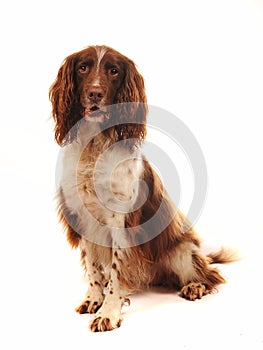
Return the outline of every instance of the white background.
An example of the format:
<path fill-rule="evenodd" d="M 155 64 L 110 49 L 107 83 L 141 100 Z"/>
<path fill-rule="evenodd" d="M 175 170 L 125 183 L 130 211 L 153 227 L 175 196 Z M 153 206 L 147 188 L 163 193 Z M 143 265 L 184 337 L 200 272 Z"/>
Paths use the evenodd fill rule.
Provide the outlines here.
<path fill-rule="evenodd" d="M 263 55 L 263 4 L 261 0 L 181 1 L 79 1 L 7 1 L 1 8 L 1 135 L 0 139 L 1 237 L 0 253 L 1 279 L 0 315 L 1 319 L 1 349 L 74 349 L 95 347 L 99 349 L 138 348 L 204 349 L 240 347 L 254 349 L 262 347 L 263 337 L 259 318 L 262 314 L 262 294 L 262 179 Z M 246 256 L 245 260 L 221 268 L 230 283 L 219 288 L 220 292 L 193 303 L 182 300 L 176 294 L 152 292 L 132 297 L 130 307 L 124 309 L 124 321 L 121 329 L 103 334 L 93 334 L 88 330 L 89 315 L 80 316 L 74 313 L 74 308 L 84 295 L 85 289 L 77 252 L 70 251 L 56 219 L 54 200 L 55 166 L 59 148 L 54 142 L 48 90 L 55 78 L 60 64 L 67 55 L 93 44 L 107 44 L 134 60 L 145 79 L 149 104 L 161 107 L 173 113 L 185 123 L 197 138 L 205 156 L 209 179 L 208 194 L 205 206 L 196 226 L 205 243 L 214 246 L 224 244 L 236 247 Z M 186 200 L 191 194 L 191 175 L 180 173 Z M 182 204 L 187 211 L 187 200 Z"/>

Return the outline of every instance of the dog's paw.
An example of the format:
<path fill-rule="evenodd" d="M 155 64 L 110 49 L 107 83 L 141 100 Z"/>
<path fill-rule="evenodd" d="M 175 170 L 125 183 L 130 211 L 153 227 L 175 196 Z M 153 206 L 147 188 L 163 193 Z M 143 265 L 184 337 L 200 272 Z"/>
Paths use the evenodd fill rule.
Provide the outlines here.
<path fill-rule="evenodd" d="M 94 332 L 101 332 L 110 331 L 120 327 L 122 319 L 113 320 L 111 317 L 104 317 L 106 318 L 101 317 L 97 317 L 91 322 L 90 327 L 91 331 Z"/>
<path fill-rule="evenodd" d="M 209 291 L 207 290 L 205 285 L 201 283 L 196 283 L 192 282 L 194 283 L 190 283 L 182 288 L 180 292 L 180 296 L 188 300 L 189 300 L 193 301 L 197 299 L 201 299 L 202 297 L 203 296 L 209 293 Z"/>
<path fill-rule="evenodd" d="M 75 311 L 79 313 L 80 314 L 91 313 L 95 313 L 98 311 L 102 304 L 103 300 L 93 300 L 87 299 L 83 301 L 79 306 L 75 308 Z"/>
<path fill-rule="evenodd" d="M 107 314 L 103 312 L 99 311 L 98 311 L 94 320 L 91 322 L 90 327 L 91 331 L 96 332 L 101 332 L 110 331 L 112 330 L 120 327 L 122 320 L 121 315 L 118 311 L 114 314 L 113 312 Z"/>

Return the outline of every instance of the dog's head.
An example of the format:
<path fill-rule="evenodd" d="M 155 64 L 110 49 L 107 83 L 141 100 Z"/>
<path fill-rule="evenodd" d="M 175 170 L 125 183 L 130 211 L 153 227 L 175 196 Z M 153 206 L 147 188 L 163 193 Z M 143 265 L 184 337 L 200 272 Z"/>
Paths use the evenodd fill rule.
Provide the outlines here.
<path fill-rule="evenodd" d="M 127 139 L 131 138 L 143 140 L 146 134 L 146 120 L 147 112 L 146 97 L 143 78 L 138 71 L 133 61 L 113 49 L 106 46 L 91 46 L 81 51 L 73 54 L 67 57 L 64 61 L 58 72 L 57 78 L 51 87 L 49 93 L 52 104 L 52 112 L 55 122 L 55 139 L 60 144 L 71 142 L 76 136 L 76 129 L 72 127 L 81 119 L 84 118 L 89 121 L 94 121 L 102 124 L 105 130 L 105 125 L 114 126 L 119 139 Z"/>

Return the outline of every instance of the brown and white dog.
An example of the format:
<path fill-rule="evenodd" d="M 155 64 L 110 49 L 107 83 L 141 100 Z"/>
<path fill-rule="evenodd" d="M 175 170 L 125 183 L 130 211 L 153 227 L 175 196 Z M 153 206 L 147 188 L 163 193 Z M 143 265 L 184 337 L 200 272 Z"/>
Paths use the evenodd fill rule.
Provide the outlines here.
<path fill-rule="evenodd" d="M 80 247 L 81 259 L 87 273 L 89 285 L 86 297 L 83 302 L 76 310 L 80 313 L 95 313 L 95 317 L 91 323 L 91 331 L 107 331 L 119 327 L 122 319 L 121 310 L 130 293 L 155 285 L 168 286 L 180 291 L 182 297 L 191 300 L 195 300 L 213 291 L 216 285 L 226 282 L 212 263 L 232 261 L 232 257 L 225 250 L 206 256 L 200 252 L 200 241 L 193 228 L 189 225 L 187 232 L 182 233 L 182 227 L 186 220 L 183 214 L 175 207 L 164 188 L 161 180 L 142 154 L 140 147 L 146 136 L 147 105 L 143 79 L 137 70 L 133 61 L 111 48 L 104 46 L 91 46 L 81 51 L 73 54 L 65 59 L 50 90 L 50 97 L 53 108 L 52 112 L 55 122 L 55 137 L 58 144 L 63 146 L 62 173 L 57 197 L 59 218 L 66 231 L 67 238 L 72 247 Z"/>

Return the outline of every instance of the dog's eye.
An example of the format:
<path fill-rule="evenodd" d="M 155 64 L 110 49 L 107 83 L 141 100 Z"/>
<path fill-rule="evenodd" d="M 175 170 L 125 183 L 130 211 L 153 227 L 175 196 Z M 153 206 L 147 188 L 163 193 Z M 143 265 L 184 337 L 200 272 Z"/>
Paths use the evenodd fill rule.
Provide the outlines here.
<path fill-rule="evenodd" d="M 80 73 L 87 73 L 88 71 L 88 66 L 86 65 L 81 65 L 78 70 L 79 70 Z"/>
<path fill-rule="evenodd" d="M 116 68 L 111 68 L 110 70 L 110 74 L 113 76 L 117 76 L 119 72 Z"/>

